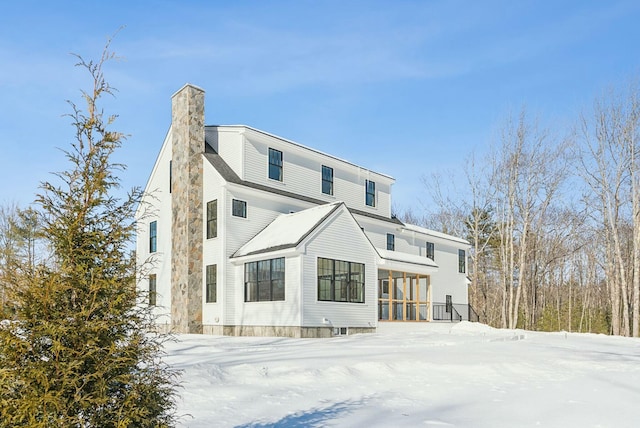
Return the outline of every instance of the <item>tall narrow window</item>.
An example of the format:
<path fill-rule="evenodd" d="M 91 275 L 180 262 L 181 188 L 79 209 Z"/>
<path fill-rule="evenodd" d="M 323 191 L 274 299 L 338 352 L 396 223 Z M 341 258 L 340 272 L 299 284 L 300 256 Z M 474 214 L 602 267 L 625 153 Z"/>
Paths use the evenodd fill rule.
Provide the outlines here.
<path fill-rule="evenodd" d="M 150 223 L 149 244 L 149 251 L 152 253 L 157 251 L 157 221 L 154 221 Z"/>
<path fill-rule="evenodd" d="M 430 260 L 435 260 L 434 255 L 434 243 L 430 242 L 426 242 L 426 257 L 432 259 Z"/>
<path fill-rule="evenodd" d="M 283 155 L 281 151 L 269 148 L 269 178 L 274 180 L 283 181 Z"/>
<path fill-rule="evenodd" d="M 368 206 L 375 207 L 375 182 L 369 180 L 365 180 L 366 205 Z"/>
<path fill-rule="evenodd" d="M 330 195 L 333 195 L 333 168 L 322 165 L 322 193 Z"/>
<path fill-rule="evenodd" d="M 206 268 L 206 291 L 205 289 L 206 301 L 208 303 L 215 303 L 217 300 L 217 265 L 207 265 Z"/>
<path fill-rule="evenodd" d="M 169 163 L 169 193 L 172 193 L 172 160 L 170 160 Z"/>
<path fill-rule="evenodd" d="M 150 306 L 154 306 L 156 305 L 157 293 L 156 288 L 157 290 L 157 279 L 156 274 L 151 274 L 150 276 L 149 274 L 148 285 L 148 294 L 149 304 Z"/>
<path fill-rule="evenodd" d="M 213 238 L 217 237 L 217 200 L 207 202 L 207 224 L 206 222 L 207 239 Z"/>
<path fill-rule="evenodd" d="M 394 234 L 389 234 L 388 232 L 387 237 L 387 250 L 395 251 L 395 238 Z"/>
<path fill-rule="evenodd" d="M 459 259 L 459 273 L 465 273 L 466 271 L 466 257 L 465 252 L 464 250 L 460 250 L 458 251 Z"/>
<path fill-rule="evenodd" d="M 246 218 L 247 216 L 247 203 L 244 201 L 233 199 L 232 202 L 232 215 L 238 217 Z"/>

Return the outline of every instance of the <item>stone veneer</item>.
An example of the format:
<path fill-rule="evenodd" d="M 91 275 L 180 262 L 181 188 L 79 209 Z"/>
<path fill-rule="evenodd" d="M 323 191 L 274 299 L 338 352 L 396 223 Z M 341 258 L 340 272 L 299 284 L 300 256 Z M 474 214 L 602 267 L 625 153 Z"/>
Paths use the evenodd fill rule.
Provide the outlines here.
<path fill-rule="evenodd" d="M 333 328 L 329 327 L 308 327 L 286 326 L 256 326 L 250 325 L 244 326 L 240 325 L 232 326 L 208 325 L 204 325 L 202 333 L 206 334 L 232 336 L 260 336 L 279 337 L 302 338 L 326 338 L 333 337 Z M 362 327 L 352 327 L 347 330 L 349 334 L 375 333 L 377 328 Z"/>
<path fill-rule="evenodd" d="M 177 333 L 202 333 L 202 299 L 203 277 L 202 266 L 203 254 L 202 250 L 203 242 L 203 172 L 202 155 L 205 146 L 204 117 L 204 90 L 187 84 L 172 96 L 172 219 L 171 286 L 171 310 L 172 330 Z"/>

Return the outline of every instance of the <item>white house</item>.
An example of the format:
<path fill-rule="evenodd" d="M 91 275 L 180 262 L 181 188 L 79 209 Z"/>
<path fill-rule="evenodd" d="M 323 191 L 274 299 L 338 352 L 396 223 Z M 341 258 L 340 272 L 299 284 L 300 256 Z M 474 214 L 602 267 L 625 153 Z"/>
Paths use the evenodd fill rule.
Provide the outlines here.
<path fill-rule="evenodd" d="M 402 222 L 391 215 L 391 189 L 395 179 L 324 153 L 247 126 L 204 126 L 204 91 L 188 84 L 172 96 L 172 122 L 145 189 L 146 195 L 138 210 L 137 258 L 145 277 L 140 286 L 149 289 L 149 304 L 154 305 L 159 321 L 177 332 L 235 335 L 270 335 L 300 337 L 322 337 L 338 334 L 375 331 L 379 322 L 451 320 L 469 319 L 466 267 L 468 241 Z"/>

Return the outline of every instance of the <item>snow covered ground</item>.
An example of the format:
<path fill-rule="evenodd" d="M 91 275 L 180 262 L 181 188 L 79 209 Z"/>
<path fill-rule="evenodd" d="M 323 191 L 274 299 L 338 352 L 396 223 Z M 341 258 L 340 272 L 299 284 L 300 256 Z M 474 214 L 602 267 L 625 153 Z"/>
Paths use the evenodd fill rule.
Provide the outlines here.
<path fill-rule="evenodd" d="M 184 416 L 183 427 L 492 427 L 640 427 L 640 340 L 589 334 L 549 333 L 494 329 L 484 325 L 464 322 L 459 324 L 382 324 L 377 333 L 320 339 L 261 338 L 181 335 L 176 343 L 167 344 L 167 362 L 184 371 L 179 410 Z"/>

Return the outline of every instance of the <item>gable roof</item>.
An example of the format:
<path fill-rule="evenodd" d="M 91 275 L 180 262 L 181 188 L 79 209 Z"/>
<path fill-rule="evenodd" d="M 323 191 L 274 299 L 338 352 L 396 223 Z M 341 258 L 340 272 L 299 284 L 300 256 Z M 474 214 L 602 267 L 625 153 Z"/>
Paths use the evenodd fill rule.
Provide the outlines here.
<path fill-rule="evenodd" d="M 457 243 L 467 245 L 465 246 L 470 246 L 470 242 L 462 238 L 429 229 L 415 225 L 407 223 L 405 223 L 403 228 L 409 231 L 412 231 L 439 238 L 448 240 L 453 241 Z"/>
<path fill-rule="evenodd" d="M 376 247 L 375 249 L 381 259 L 392 261 L 399 262 L 414 264 L 435 268 L 440 267 L 431 259 L 426 257 L 402 252 L 386 250 Z"/>
<path fill-rule="evenodd" d="M 311 208 L 291 214 L 281 214 L 277 218 L 234 253 L 231 257 L 235 258 L 296 247 L 320 225 L 345 203 L 341 202 L 335 202 Z"/>
<path fill-rule="evenodd" d="M 209 143 L 205 143 L 205 151 L 204 156 L 207 161 L 212 165 L 225 181 L 239 185 L 303 201 L 319 205 L 324 205 L 328 202 L 276 188 L 270 187 L 265 185 L 242 180 L 236 173 L 213 148 Z M 403 223 L 395 217 L 389 218 L 379 215 L 347 207 L 351 213 L 372 218 L 379 220 L 388 222 L 403 226 Z"/>

